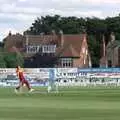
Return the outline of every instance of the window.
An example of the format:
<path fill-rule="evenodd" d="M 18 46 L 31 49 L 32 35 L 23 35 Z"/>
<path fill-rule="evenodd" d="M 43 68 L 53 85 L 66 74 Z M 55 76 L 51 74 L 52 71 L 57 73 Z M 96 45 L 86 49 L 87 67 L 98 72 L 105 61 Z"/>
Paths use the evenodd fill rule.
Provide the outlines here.
<path fill-rule="evenodd" d="M 56 49 L 56 45 L 43 45 L 42 48 L 42 52 L 45 53 L 55 53 Z"/>
<path fill-rule="evenodd" d="M 26 52 L 29 53 L 35 53 L 39 52 L 46 53 L 55 53 L 56 49 L 56 45 L 42 45 L 44 46 L 38 45 L 28 45 L 30 46 L 26 46 Z"/>
<path fill-rule="evenodd" d="M 26 49 L 27 51 L 25 52 L 30 53 L 35 53 L 40 52 L 41 46 L 31 45 L 27 46 L 26 45 Z"/>
<path fill-rule="evenodd" d="M 73 62 L 72 58 L 62 58 L 61 61 L 61 66 L 64 67 L 72 67 L 73 66 Z"/>

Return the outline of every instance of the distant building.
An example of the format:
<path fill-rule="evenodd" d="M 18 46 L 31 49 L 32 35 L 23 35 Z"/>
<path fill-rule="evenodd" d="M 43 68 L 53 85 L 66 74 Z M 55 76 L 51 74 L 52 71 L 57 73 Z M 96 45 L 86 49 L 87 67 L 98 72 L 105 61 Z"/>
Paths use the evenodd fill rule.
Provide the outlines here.
<path fill-rule="evenodd" d="M 101 57 L 100 66 L 103 67 L 120 67 L 120 42 L 118 39 L 117 41 L 113 32 L 112 32 L 110 36 L 110 40 L 107 45 L 105 45 L 105 41 L 103 40 L 104 41 L 103 44 L 103 56 Z"/>
<path fill-rule="evenodd" d="M 4 47 L 6 50 L 7 51 L 12 52 L 16 52 L 16 50 L 23 54 L 24 55 L 25 63 L 25 67 L 33 67 L 31 68 L 38 67 L 75 67 L 86 68 L 91 67 L 91 59 L 88 48 L 87 39 L 87 35 L 85 34 L 72 34 L 74 35 L 68 34 L 63 34 L 63 32 L 61 30 L 59 34 L 55 34 L 54 30 L 53 32 L 52 30 L 52 34 L 48 35 L 40 34 L 42 35 L 24 35 L 16 34 L 12 35 L 12 33 L 8 33 L 10 34 L 4 39 Z"/>

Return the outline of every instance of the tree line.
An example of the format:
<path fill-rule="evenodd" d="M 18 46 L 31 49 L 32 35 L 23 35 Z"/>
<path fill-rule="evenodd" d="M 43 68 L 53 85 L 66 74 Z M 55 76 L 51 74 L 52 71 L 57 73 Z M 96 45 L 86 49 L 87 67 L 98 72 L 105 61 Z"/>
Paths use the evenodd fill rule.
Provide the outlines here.
<path fill-rule="evenodd" d="M 102 43 L 102 39 L 103 35 L 105 35 L 105 39 L 106 45 L 110 39 L 110 33 L 113 32 L 115 33 L 117 41 L 118 40 L 120 40 L 120 15 L 119 15 L 115 17 L 108 17 L 104 19 L 96 18 L 98 17 L 93 17 L 89 18 L 89 17 L 84 18 L 74 17 L 63 17 L 59 15 L 53 15 L 55 16 L 46 15 L 48 16 L 44 16 L 38 17 L 26 31 L 24 31 L 24 34 L 38 35 L 41 34 L 51 34 L 51 31 L 55 30 L 57 34 L 61 30 L 62 30 L 64 34 L 79 34 L 85 32 L 87 33 L 88 40 L 88 44 L 92 60 L 92 67 L 99 67 L 99 62 L 101 55 L 100 48 Z M 3 49 L 4 44 L 1 41 L 0 44 L 0 68 L 5 68 L 3 67 L 12 68 L 16 67 L 18 64 L 22 66 L 24 65 L 24 61 L 22 56 L 20 56 L 16 53 L 6 53 Z"/>
<path fill-rule="evenodd" d="M 52 30 L 55 30 L 57 34 L 61 30 L 62 30 L 64 34 L 79 34 L 85 32 L 87 33 L 88 37 L 88 44 L 92 60 L 92 66 L 95 67 L 99 67 L 99 61 L 101 56 L 100 49 L 102 43 L 102 39 L 103 35 L 105 35 L 105 39 L 106 43 L 107 44 L 110 39 L 110 33 L 113 32 L 115 33 L 117 41 L 118 40 L 120 40 L 120 15 L 119 15 L 115 17 L 108 17 L 104 19 L 96 18 L 98 17 L 93 17 L 89 18 L 89 17 L 84 18 L 74 17 L 63 17 L 59 15 L 56 15 L 52 16 L 48 15 L 46 16 L 42 16 L 37 18 L 32 24 L 24 33 L 25 34 L 39 35 L 40 34 L 50 34 Z"/>
<path fill-rule="evenodd" d="M 5 51 L 3 47 L 4 47 L 2 43 L 0 45 L 0 68 L 16 68 L 17 65 L 23 66 L 24 64 L 24 60 L 22 55 L 18 55 L 20 54 L 13 52 L 15 53 L 10 52 L 12 53 Z"/>

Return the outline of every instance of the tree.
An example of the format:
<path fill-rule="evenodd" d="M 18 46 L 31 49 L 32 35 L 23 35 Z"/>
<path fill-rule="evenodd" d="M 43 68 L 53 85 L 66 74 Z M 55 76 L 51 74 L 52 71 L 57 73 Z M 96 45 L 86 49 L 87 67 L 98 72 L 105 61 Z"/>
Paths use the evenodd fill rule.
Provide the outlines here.
<path fill-rule="evenodd" d="M 97 34 L 100 33 L 98 34 L 105 33 L 107 30 L 107 26 L 105 22 L 105 20 L 97 18 L 93 17 L 95 18 L 87 18 L 86 23 L 87 33 L 90 34 L 94 34 L 94 36 L 97 32 Z"/>
<path fill-rule="evenodd" d="M 32 25 L 25 33 L 36 35 L 37 35 L 41 34 L 39 33 L 50 34 L 52 30 L 55 30 L 58 34 L 59 30 L 63 30 L 63 33 L 66 34 L 79 34 L 83 32 L 84 32 L 85 29 L 90 39 L 88 42 L 89 47 L 91 55 L 93 66 L 97 66 L 96 67 L 99 65 L 100 53 L 100 45 L 102 41 L 102 37 L 104 33 L 106 40 L 106 44 L 109 40 L 109 37 L 111 32 L 115 32 L 116 38 L 118 40 L 120 40 L 120 15 L 119 15 L 115 17 L 107 17 L 106 19 L 102 19 L 94 17 L 90 18 L 80 18 L 72 16 L 73 17 L 62 17 L 58 15 L 52 16 L 46 15 L 48 16 L 43 17 L 43 15 L 41 18 L 37 18 Z"/>
<path fill-rule="evenodd" d="M 0 47 L 3 48 L 4 44 L 3 42 L 0 42 Z"/>
<path fill-rule="evenodd" d="M 107 31 L 109 35 L 111 32 L 114 32 L 116 36 L 116 39 L 119 40 L 120 40 L 120 15 L 119 15 L 115 17 L 107 17 L 105 20 L 107 27 Z"/>
<path fill-rule="evenodd" d="M 95 57 L 91 57 L 92 63 L 92 67 L 99 67 L 100 53 L 100 43 L 97 43 L 100 41 L 96 41 L 96 39 L 94 35 L 89 35 L 88 38 L 88 47 L 90 51 L 90 55 Z"/>
<path fill-rule="evenodd" d="M 5 62 L 3 53 L 0 53 L 0 68 L 6 68 L 6 62 Z"/>
<path fill-rule="evenodd" d="M 78 33 L 82 32 L 83 26 L 85 26 L 86 23 L 85 20 L 86 19 L 74 17 L 60 17 L 59 15 L 51 16 L 48 16 L 50 15 L 44 17 L 42 16 L 41 18 L 37 18 L 32 25 L 28 30 L 23 33 L 27 33 L 30 34 L 39 35 L 40 33 L 49 34 L 50 34 L 52 30 L 55 30 L 58 34 L 59 30 L 61 30 L 62 29 L 65 34 L 71 34 Z"/>
<path fill-rule="evenodd" d="M 6 67 L 9 68 L 14 68 L 18 65 L 23 66 L 23 63 L 24 61 L 22 57 L 15 53 L 7 53 L 4 57 L 4 59 L 6 63 Z"/>

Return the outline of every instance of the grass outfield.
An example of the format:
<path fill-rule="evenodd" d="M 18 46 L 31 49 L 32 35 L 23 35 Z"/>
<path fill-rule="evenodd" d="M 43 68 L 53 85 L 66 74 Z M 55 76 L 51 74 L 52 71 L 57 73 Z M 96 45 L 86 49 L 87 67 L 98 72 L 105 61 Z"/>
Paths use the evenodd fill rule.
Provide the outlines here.
<path fill-rule="evenodd" d="M 0 88 L 0 120 L 120 120 L 120 88 L 73 88 L 61 89 L 64 90 L 57 94 L 37 94 L 39 93 L 33 94 L 22 94 L 16 95 L 13 88 Z"/>

